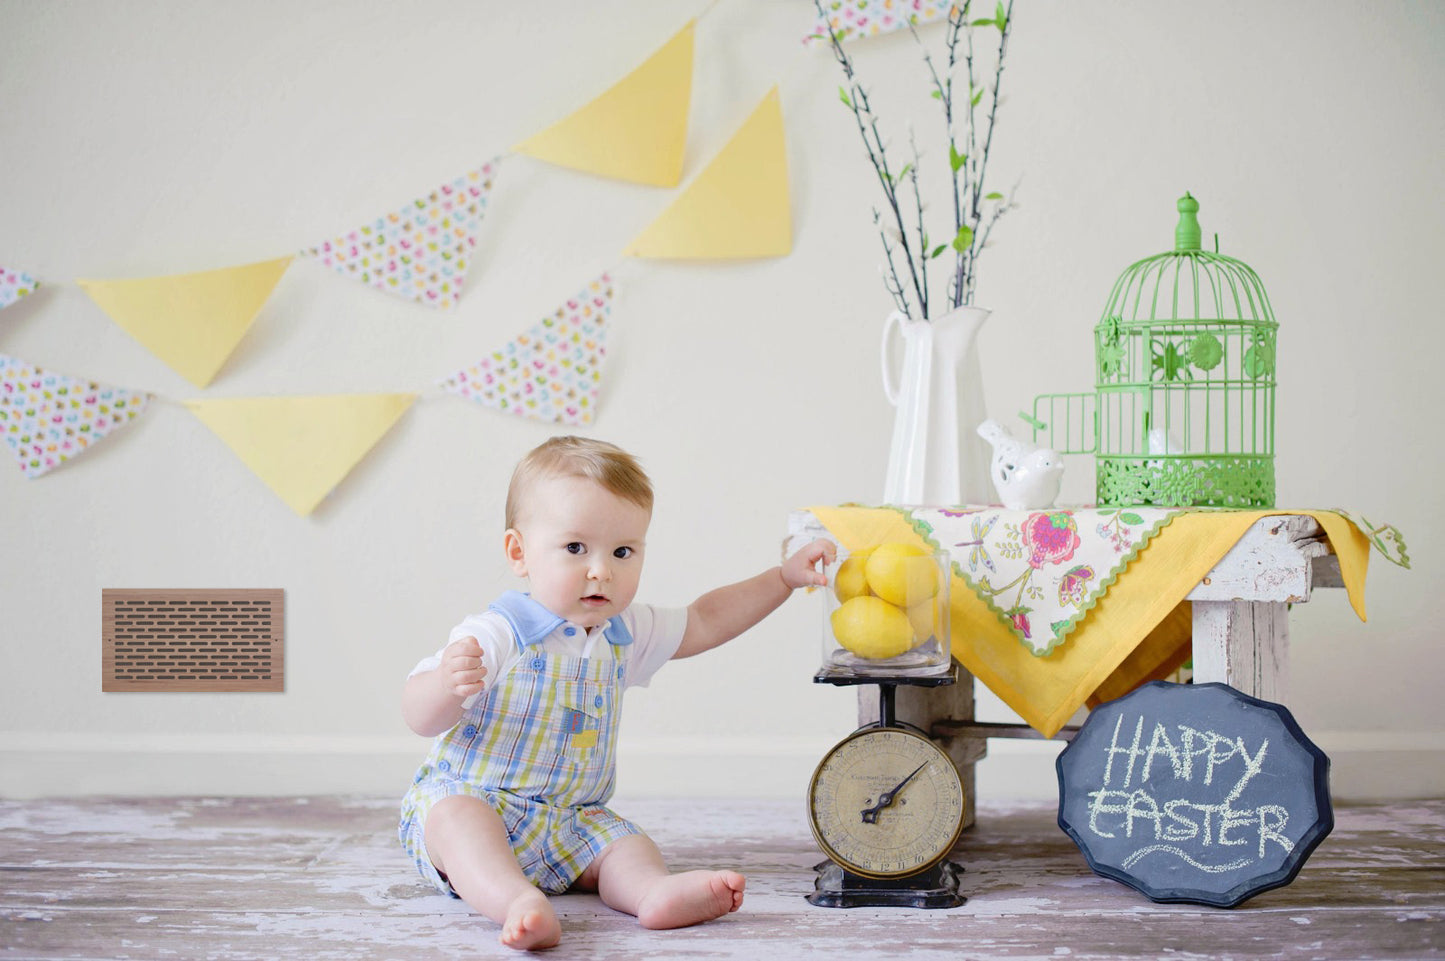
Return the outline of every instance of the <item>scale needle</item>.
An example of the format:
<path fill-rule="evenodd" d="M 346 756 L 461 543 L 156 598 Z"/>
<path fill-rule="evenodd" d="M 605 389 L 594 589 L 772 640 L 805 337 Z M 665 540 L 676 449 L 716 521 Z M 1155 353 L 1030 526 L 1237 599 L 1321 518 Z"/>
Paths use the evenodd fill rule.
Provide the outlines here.
<path fill-rule="evenodd" d="M 926 760 L 890 790 L 879 796 L 878 802 L 874 805 L 861 811 L 862 823 L 876 824 L 881 810 L 889 806 L 900 790 L 917 774 L 927 765 Z"/>

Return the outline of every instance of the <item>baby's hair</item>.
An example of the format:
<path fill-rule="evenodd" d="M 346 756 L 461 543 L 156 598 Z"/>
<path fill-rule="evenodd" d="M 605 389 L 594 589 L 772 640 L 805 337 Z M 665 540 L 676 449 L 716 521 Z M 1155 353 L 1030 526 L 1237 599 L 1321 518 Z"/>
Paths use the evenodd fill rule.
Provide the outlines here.
<path fill-rule="evenodd" d="M 528 453 L 515 468 L 509 487 L 505 510 L 505 522 L 508 529 L 515 528 L 518 514 L 528 488 L 541 479 L 553 477 L 577 477 L 592 481 L 611 493 L 651 512 L 653 504 L 653 489 L 650 481 L 638 462 L 631 454 L 608 442 L 568 435 L 551 438 Z"/>

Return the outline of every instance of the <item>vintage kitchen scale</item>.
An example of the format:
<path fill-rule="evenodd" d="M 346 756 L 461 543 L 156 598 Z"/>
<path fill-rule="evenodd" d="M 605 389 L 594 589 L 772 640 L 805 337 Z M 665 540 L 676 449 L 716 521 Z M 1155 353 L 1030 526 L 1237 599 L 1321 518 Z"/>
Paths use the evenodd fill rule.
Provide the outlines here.
<path fill-rule="evenodd" d="M 887 675 L 854 672 L 827 665 L 815 675 L 814 682 L 838 685 L 878 684 L 880 697 L 879 720 L 857 730 L 829 750 L 814 772 L 808 790 L 808 815 L 814 837 L 829 859 L 816 865 L 815 891 L 806 897 L 811 904 L 826 907 L 888 906 L 922 908 L 947 908 L 962 905 L 966 899 L 958 890 L 963 868 L 947 859 L 965 824 L 965 790 L 954 763 L 923 731 L 896 719 L 895 692 L 899 683 L 935 687 L 956 682 L 957 668 L 951 665 L 943 673 Z"/>
<path fill-rule="evenodd" d="M 904 545 L 887 544 L 851 552 L 840 548 L 835 561 L 824 569 L 831 589 L 823 595 L 822 666 L 813 681 L 840 686 L 879 685 L 879 719 L 858 729 L 830 749 L 814 771 L 808 790 L 808 814 L 813 835 L 828 859 L 816 866 L 815 890 L 806 897 L 812 904 L 825 907 L 892 906 L 922 908 L 955 908 L 966 900 L 958 891 L 963 868 L 947 859 L 966 822 L 966 791 L 953 761 L 923 731 L 896 718 L 896 693 L 899 685 L 935 687 L 956 683 L 958 669 L 950 654 L 949 556 Z"/>

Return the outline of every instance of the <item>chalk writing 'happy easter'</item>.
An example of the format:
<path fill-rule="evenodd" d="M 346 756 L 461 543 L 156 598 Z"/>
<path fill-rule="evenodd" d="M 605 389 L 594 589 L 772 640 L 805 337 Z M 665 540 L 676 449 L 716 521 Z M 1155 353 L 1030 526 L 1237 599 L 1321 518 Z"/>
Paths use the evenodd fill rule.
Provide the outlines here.
<path fill-rule="evenodd" d="M 1295 843 L 1283 833 L 1290 814 L 1282 805 L 1266 803 L 1250 807 L 1239 806 L 1246 787 L 1262 771 L 1269 746 L 1267 737 L 1252 752 L 1243 739 L 1176 724 L 1173 738 L 1163 723 L 1154 723 L 1148 743 L 1144 745 L 1145 717 L 1139 716 L 1133 726 L 1132 741 L 1120 743 L 1125 720 L 1122 714 L 1115 725 L 1100 790 L 1090 792 L 1089 829 L 1099 837 L 1116 838 L 1121 834 L 1142 844 L 1123 865 L 1127 868 L 1150 853 L 1171 853 L 1203 872 L 1218 873 L 1244 867 L 1254 855 L 1264 860 L 1272 843 L 1281 846 L 1288 855 Z"/>

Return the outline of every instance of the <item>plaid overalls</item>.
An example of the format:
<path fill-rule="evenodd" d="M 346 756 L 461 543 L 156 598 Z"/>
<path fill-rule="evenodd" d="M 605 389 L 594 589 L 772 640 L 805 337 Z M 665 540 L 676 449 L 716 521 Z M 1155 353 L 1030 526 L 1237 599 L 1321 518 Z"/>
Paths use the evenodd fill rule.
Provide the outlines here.
<path fill-rule="evenodd" d="M 568 889 L 608 843 L 642 831 L 604 806 L 614 789 L 617 724 L 632 637 L 618 616 L 610 619 L 588 658 L 543 653 L 539 644 L 565 622 L 522 593 L 509 592 L 489 607 L 508 619 L 522 657 L 466 711 L 456 726 L 436 739 L 403 801 L 399 837 L 423 876 L 443 892 L 456 895 L 428 858 L 424 845 L 425 817 L 443 797 L 461 794 L 486 800 L 501 815 L 523 873 L 545 893 L 560 893 Z"/>

